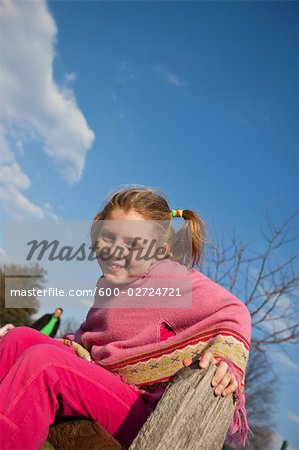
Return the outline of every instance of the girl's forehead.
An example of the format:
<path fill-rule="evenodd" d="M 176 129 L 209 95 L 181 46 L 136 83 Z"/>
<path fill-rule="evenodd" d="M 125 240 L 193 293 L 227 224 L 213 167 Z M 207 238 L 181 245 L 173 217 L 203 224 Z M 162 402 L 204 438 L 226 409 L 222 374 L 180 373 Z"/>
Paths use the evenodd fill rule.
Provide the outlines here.
<path fill-rule="evenodd" d="M 114 234 L 116 234 L 125 238 L 141 236 L 146 236 L 144 235 L 150 236 L 154 231 L 154 226 L 153 221 L 142 220 L 136 219 L 117 219 L 119 220 L 113 219 L 115 220 L 104 220 L 101 228 L 102 234 L 104 231 L 108 231 Z"/>
<path fill-rule="evenodd" d="M 139 213 L 133 210 L 127 211 L 127 212 L 121 209 L 122 208 L 118 208 L 113 210 L 107 215 L 106 219 L 109 220 L 139 220 L 146 221 L 146 219 Z"/>

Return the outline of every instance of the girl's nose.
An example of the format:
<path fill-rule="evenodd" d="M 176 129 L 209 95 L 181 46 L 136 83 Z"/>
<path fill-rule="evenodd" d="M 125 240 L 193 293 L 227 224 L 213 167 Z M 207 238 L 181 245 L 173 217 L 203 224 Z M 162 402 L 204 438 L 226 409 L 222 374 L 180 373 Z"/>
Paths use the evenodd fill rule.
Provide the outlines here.
<path fill-rule="evenodd" d="M 124 246 L 123 242 L 116 240 L 110 247 L 110 252 L 111 257 L 119 259 L 121 259 L 125 258 L 128 254 L 129 252 L 125 245 Z"/>

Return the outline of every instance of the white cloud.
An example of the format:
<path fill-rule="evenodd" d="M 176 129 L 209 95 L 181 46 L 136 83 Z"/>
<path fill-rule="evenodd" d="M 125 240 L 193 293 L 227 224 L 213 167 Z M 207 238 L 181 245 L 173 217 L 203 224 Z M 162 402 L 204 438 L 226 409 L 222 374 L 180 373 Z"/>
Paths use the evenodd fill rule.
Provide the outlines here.
<path fill-rule="evenodd" d="M 160 67 L 156 67 L 156 71 L 157 71 L 161 78 L 169 84 L 176 87 L 182 87 L 186 85 L 186 81 L 182 79 L 176 74 L 174 72 L 168 71 L 163 68 L 159 66 Z"/>
<path fill-rule="evenodd" d="M 295 414 L 291 413 L 289 413 L 288 416 L 290 419 L 291 420 L 298 424 L 299 424 L 299 416 Z"/>
<path fill-rule="evenodd" d="M 132 63 L 128 62 L 122 62 L 120 65 L 116 78 L 116 82 L 121 84 L 125 84 L 131 81 L 135 78 L 134 68 Z"/>
<path fill-rule="evenodd" d="M 46 215 L 43 209 L 33 203 L 19 191 L 17 187 L 12 185 L 9 185 L 4 188 L 0 188 L 0 198 L 4 205 L 6 211 L 12 218 L 17 219 L 28 218 L 32 217 L 40 219 L 44 219 Z"/>
<path fill-rule="evenodd" d="M 276 337 L 280 339 L 290 335 L 290 327 L 295 324 L 293 319 L 297 315 L 294 300 L 286 294 L 278 295 L 277 293 L 269 299 L 267 303 L 254 317 L 254 323 L 258 321 L 259 327 L 266 333 L 266 337 L 276 333 Z M 269 293 L 274 291 L 275 286 L 270 282 L 264 282 L 264 286 L 258 286 L 257 289 L 260 295 L 260 297 L 251 303 L 249 306 L 252 311 L 256 311 Z M 252 278 L 252 282 L 255 283 L 260 270 L 252 266 L 249 270 L 249 274 Z"/>
<path fill-rule="evenodd" d="M 299 364 L 293 361 L 287 354 L 282 352 L 283 351 L 272 351 L 273 356 L 277 362 L 278 359 L 283 365 L 286 365 L 291 368 L 299 375 Z"/>
<path fill-rule="evenodd" d="M 255 132 L 257 131 L 255 127 L 256 126 L 253 126 L 251 119 L 250 121 L 246 114 L 240 111 L 234 110 L 236 109 L 231 108 L 229 111 L 229 113 L 230 117 L 237 120 L 238 121 L 249 130 L 253 132 Z"/>
<path fill-rule="evenodd" d="M 269 353 L 275 365 L 278 361 L 279 362 L 281 367 L 287 366 L 291 369 L 295 376 L 295 382 L 298 382 L 299 368 L 299 364 L 292 359 L 287 353 L 282 350 L 274 350 L 272 349 Z"/>
<path fill-rule="evenodd" d="M 296 317 L 295 305 L 293 300 L 287 295 L 281 295 L 276 303 L 275 307 L 272 312 L 268 312 L 266 318 L 264 318 L 265 310 L 259 312 L 255 317 L 263 320 L 260 326 L 267 332 L 271 335 L 276 333 L 276 337 L 281 338 L 285 337 L 290 335 L 290 327 L 295 323 L 291 319 Z M 267 306 L 267 309 L 278 299 L 274 296 Z"/>
<path fill-rule="evenodd" d="M 83 299 L 84 300 L 80 300 L 80 303 L 84 306 L 88 307 L 88 308 L 92 307 L 92 306 L 94 302 L 89 300 Z"/>
<path fill-rule="evenodd" d="M 4 209 L 11 217 L 18 219 L 24 217 L 44 218 L 45 215 L 43 209 L 29 201 L 21 192 L 21 191 L 29 188 L 31 184 L 30 180 L 22 170 L 19 164 L 15 160 L 14 154 L 10 149 L 7 141 L 5 138 L 3 129 L 0 126 L 0 201 L 3 203 Z"/>
<path fill-rule="evenodd" d="M 171 72 L 167 72 L 166 74 L 165 72 L 165 80 L 170 84 L 175 86 L 180 87 L 184 86 L 186 84 L 184 80 L 180 79 L 177 75 Z"/>
<path fill-rule="evenodd" d="M 268 114 L 259 112 L 251 108 L 246 105 L 243 105 L 243 109 L 233 107 L 228 110 L 229 116 L 234 120 L 235 120 L 250 131 L 255 133 L 261 128 L 267 127 L 272 127 L 272 123 Z"/>
<path fill-rule="evenodd" d="M 94 135 L 77 105 L 74 93 L 70 87 L 57 85 L 53 77 L 53 63 L 55 55 L 55 44 L 57 37 L 57 28 L 44 0 L 36 2 L 22 2 L 14 0 L 2 0 L 0 4 L 1 19 L 0 20 L 1 32 L 6 44 L 1 46 L 0 84 L 1 100 L 0 155 L 2 182 L 0 189 L 0 197 L 7 212 L 12 216 L 32 216 L 38 218 L 48 215 L 43 208 L 32 203 L 22 192 L 31 186 L 30 180 L 16 161 L 16 154 L 26 150 L 26 146 L 32 139 L 39 140 L 43 149 L 54 162 L 62 175 L 69 183 L 78 182 L 83 172 L 86 154 L 94 140 Z M 65 75 L 65 81 L 74 81 L 76 76 L 73 72 Z"/>
<path fill-rule="evenodd" d="M 65 73 L 64 75 L 64 78 L 66 82 L 72 82 L 76 81 L 77 77 L 77 74 L 73 72 L 69 73 Z"/>
<path fill-rule="evenodd" d="M 55 220 L 58 220 L 59 218 L 52 210 L 52 206 L 47 202 L 46 202 L 42 205 L 44 206 L 44 210 L 45 210 L 48 216 Z"/>

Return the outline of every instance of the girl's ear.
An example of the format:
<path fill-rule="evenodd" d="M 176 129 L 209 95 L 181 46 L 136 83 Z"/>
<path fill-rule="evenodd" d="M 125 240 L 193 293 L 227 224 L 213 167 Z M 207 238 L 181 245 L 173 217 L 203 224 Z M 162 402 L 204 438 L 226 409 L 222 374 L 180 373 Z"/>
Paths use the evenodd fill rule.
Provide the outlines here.
<path fill-rule="evenodd" d="M 164 250 L 165 257 L 169 256 L 171 253 L 170 245 L 168 243 L 164 243 L 162 247 Z"/>

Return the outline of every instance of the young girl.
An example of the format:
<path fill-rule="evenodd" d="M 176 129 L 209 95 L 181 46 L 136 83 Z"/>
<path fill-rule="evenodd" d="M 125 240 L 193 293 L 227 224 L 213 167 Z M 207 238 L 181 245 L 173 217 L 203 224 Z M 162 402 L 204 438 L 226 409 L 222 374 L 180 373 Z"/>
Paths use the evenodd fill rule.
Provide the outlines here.
<path fill-rule="evenodd" d="M 204 244 L 204 223 L 197 213 L 189 210 L 171 210 L 166 200 L 153 189 L 133 187 L 114 193 L 93 221 L 91 235 L 97 258 L 103 273 L 98 282 L 94 304 L 77 332 L 62 339 L 53 339 L 27 327 L 17 327 L 9 331 L 0 342 L 0 445 L 2 450 L 30 449 L 35 450 L 41 447 L 56 416 L 85 416 L 98 422 L 125 447 L 128 447 L 161 397 L 167 384 L 181 368 L 190 364 L 195 359 L 200 359 L 199 367 L 204 368 L 213 363 L 218 366 L 212 382 L 215 395 L 227 396 L 233 393 L 236 399 L 236 407 L 230 430 L 230 437 L 236 436 L 244 446 L 248 430 L 244 400 L 244 372 L 248 358 L 251 329 L 250 315 L 246 307 L 238 298 L 194 268 L 201 258 Z M 175 232 L 173 226 L 174 216 L 185 222 L 182 230 Z M 190 253 L 188 249 L 187 230 L 191 230 Z"/>

